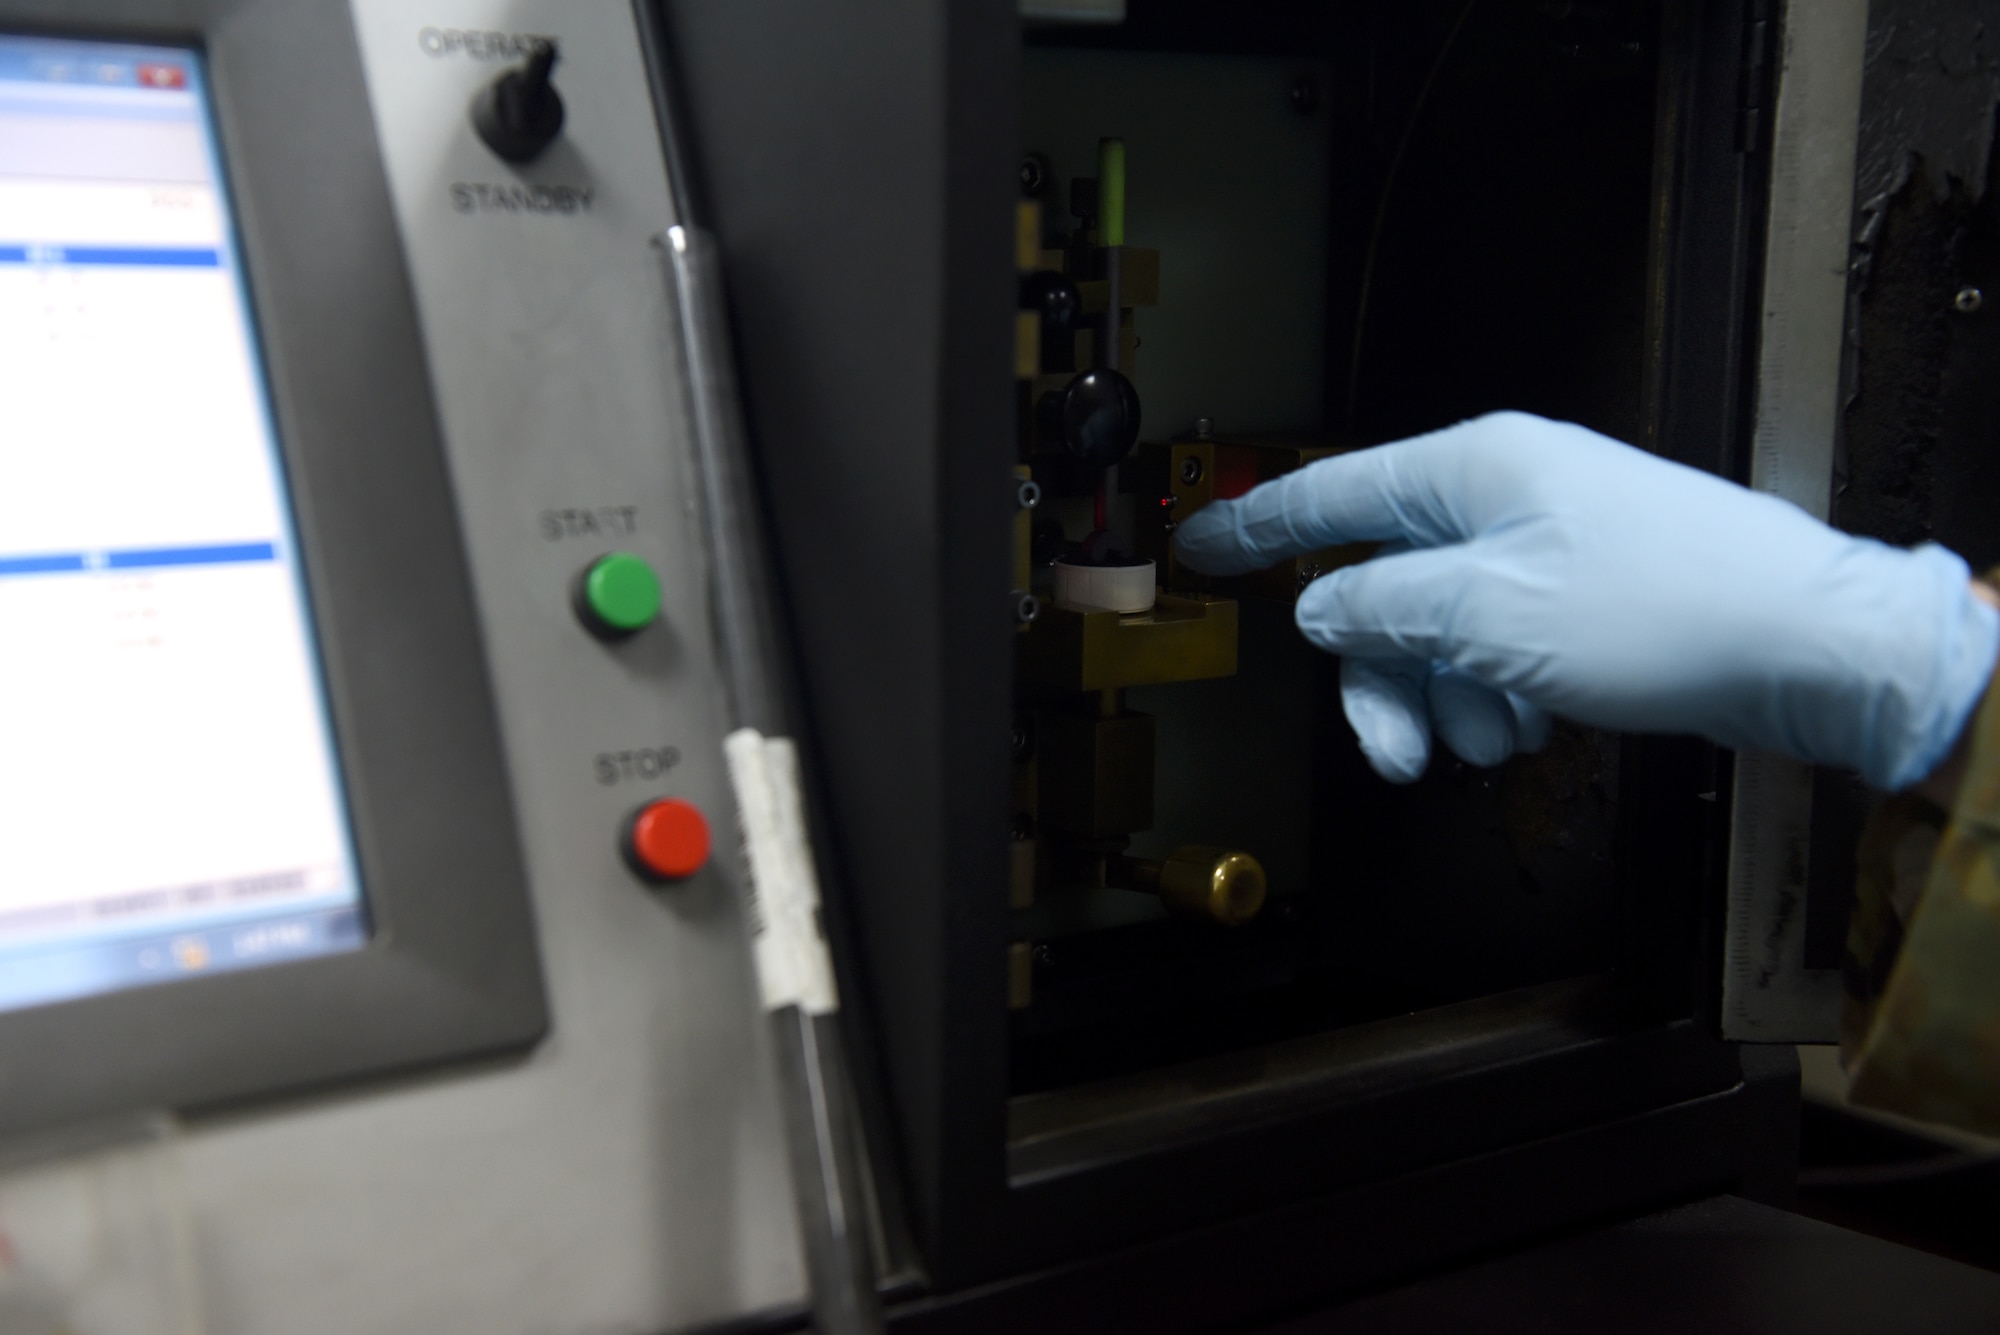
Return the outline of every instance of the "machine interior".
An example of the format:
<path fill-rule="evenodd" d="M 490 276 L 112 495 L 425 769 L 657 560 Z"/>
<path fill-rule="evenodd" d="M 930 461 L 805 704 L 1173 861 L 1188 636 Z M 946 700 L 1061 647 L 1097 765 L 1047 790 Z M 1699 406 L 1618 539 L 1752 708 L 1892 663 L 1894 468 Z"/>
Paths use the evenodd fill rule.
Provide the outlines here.
<path fill-rule="evenodd" d="M 1017 569 L 1039 610 L 1016 636 L 1010 1067 L 1013 1142 L 1154 1112 L 1213 1090 L 1440 1054 L 1462 1067 L 1492 1050 L 1688 1014 L 1692 987 L 1634 1006 L 1627 977 L 1694 976 L 1689 935 L 1624 931 L 1657 880 L 1638 873 L 1657 851 L 1624 797 L 1648 757 L 1621 736 L 1560 722 L 1543 751 L 1482 771 L 1439 749 L 1421 782 L 1393 787 L 1368 770 L 1341 712 L 1338 663 L 1307 645 L 1291 623 L 1297 590 L 1365 550 L 1339 550 L 1262 575 L 1216 582 L 1172 566 L 1167 535 L 1193 508 L 1330 453 L 1395 439 L 1505 407 L 1570 419 L 1642 446 L 1657 428 L 1648 350 L 1657 327 L 1661 12 L 1649 3 L 1480 3 L 1476 0 L 1284 16 L 1213 4 L 1155 7 L 1114 29 L 1028 27 L 1021 69 L 1022 325 L 1035 327 L 1018 383 L 1020 466 L 1041 496 L 1017 517 Z M 1116 414 L 1073 383 L 1112 361 L 1099 347 L 1109 289 L 1105 139 L 1123 160 L 1118 369 L 1137 390 L 1138 442 L 1109 476 L 1091 463 L 1086 410 Z M 1056 566 L 1154 559 L 1160 598 L 1149 612 L 1095 609 L 1057 596 Z"/>

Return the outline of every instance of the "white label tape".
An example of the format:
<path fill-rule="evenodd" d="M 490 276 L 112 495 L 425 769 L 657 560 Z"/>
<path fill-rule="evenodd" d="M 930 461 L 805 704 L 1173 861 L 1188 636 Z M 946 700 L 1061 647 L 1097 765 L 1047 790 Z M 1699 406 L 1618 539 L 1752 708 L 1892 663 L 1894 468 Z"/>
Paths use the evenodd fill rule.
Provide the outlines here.
<path fill-rule="evenodd" d="M 820 924 L 820 897 L 803 815 L 797 749 L 788 738 L 766 738 L 754 729 L 743 728 L 725 738 L 724 749 L 739 814 L 749 871 L 749 918 L 762 1001 L 768 1010 L 794 1004 L 810 1015 L 836 1011 L 838 1004 L 830 956 Z"/>

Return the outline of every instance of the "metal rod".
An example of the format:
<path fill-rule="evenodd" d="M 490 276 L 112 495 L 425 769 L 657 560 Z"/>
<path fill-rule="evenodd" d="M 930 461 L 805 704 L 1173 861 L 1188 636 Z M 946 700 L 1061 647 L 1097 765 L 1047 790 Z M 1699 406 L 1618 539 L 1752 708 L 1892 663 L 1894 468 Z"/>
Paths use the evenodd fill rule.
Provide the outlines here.
<path fill-rule="evenodd" d="M 1117 138 L 1102 138 L 1099 143 L 1098 206 L 1098 235 L 1106 283 L 1106 310 L 1100 331 L 1097 361 L 1102 366 L 1122 373 L 1122 251 L 1125 241 L 1126 181 L 1124 140 Z M 1094 496 L 1094 526 L 1096 532 L 1108 532 L 1111 520 L 1110 511 L 1118 486 L 1118 466 L 1114 464 L 1101 471 Z"/>
<path fill-rule="evenodd" d="M 635 12 L 654 89 L 655 105 L 678 223 L 663 238 L 665 266 L 674 295 L 710 570 L 712 616 L 732 733 L 751 732 L 779 740 L 787 736 L 780 637 L 759 507 L 729 340 L 718 250 L 695 218 L 694 164 L 685 138 L 660 15 L 648 0 L 635 0 Z M 803 1002 L 782 993 L 766 949 L 785 915 L 775 903 L 759 913 L 755 898 L 766 891 L 753 867 L 748 873 L 759 981 L 774 1043 L 781 1107 L 809 1282 L 814 1325 L 824 1335 L 875 1335 L 883 1329 L 858 1125 L 825 944 L 818 936 L 790 942 L 827 973 L 822 987 L 801 989 Z M 817 895 L 802 817 L 796 819 L 796 852 L 803 865 L 787 887 L 796 908 L 803 892 L 809 920 L 816 921 Z"/>
<path fill-rule="evenodd" d="M 1115 248 L 1125 244 L 1126 193 L 1126 168 L 1125 145 L 1122 138 L 1106 137 L 1099 140 L 1098 210 L 1099 224 L 1099 244 L 1107 248 Z"/>
<path fill-rule="evenodd" d="M 719 263 L 712 238 L 685 225 L 668 232 L 666 249 L 678 306 L 713 597 L 713 615 L 732 726 L 782 736 L 783 704 L 776 679 L 777 639 L 761 534 L 721 301 Z M 777 1050 L 779 1080 L 816 1328 L 826 1335 L 865 1335 L 882 1330 L 846 1066 L 833 1011 L 814 1013 L 787 1003 L 769 1009 Z"/>

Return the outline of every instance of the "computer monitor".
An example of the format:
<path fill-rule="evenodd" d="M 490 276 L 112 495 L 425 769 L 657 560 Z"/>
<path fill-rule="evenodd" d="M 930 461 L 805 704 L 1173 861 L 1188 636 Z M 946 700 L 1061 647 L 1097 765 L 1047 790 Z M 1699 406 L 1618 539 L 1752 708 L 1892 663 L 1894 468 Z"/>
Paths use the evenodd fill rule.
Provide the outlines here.
<path fill-rule="evenodd" d="M 363 898 L 296 534 L 245 289 L 199 52 L 191 48 L 0 36 L 0 394 L 10 426 L 0 437 L 0 940 L 0 1011 L 358 947 L 366 938 Z"/>
<path fill-rule="evenodd" d="M 351 29 L 300 4 L 224 7 L 184 31 L 133 37 L 139 5 L 59 5 L 61 28 L 0 22 L 0 1134 L 135 1107 L 187 1107 L 531 1042 L 546 1026 L 531 921 L 463 555 Z M 284 77 L 303 49 L 313 51 L 313 80 Z M 330 188 L 345 216 L 323 216 Z"/>

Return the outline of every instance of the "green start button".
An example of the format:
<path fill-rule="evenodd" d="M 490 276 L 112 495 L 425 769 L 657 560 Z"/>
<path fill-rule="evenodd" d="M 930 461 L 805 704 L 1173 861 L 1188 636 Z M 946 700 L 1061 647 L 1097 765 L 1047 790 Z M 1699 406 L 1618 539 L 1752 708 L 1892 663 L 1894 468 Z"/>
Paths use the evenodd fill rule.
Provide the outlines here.
<path fill-rule="evenodd" d="M 584 571 L 578 580 L 575 601 L 579 617 L 591 632 L 603 638 L 618 638 L 632 634 L 655 620 L 661 608 L 661 591 L 657 575 L 645 561 L 633 554 L 618 552 L 599 558 Z"/>

